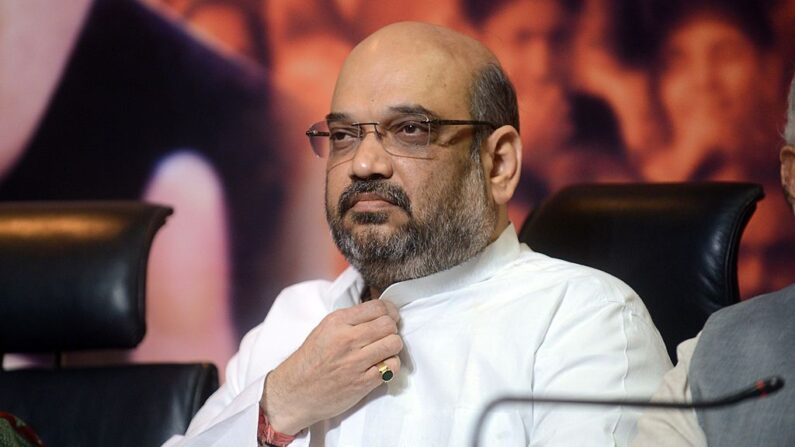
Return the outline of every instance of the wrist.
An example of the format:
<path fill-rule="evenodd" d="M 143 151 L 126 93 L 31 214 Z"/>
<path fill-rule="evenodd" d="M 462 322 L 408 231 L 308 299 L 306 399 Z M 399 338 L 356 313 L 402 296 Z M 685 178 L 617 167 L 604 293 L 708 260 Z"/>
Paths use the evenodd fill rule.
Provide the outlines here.
<path fill-rule="evenodd" d="M 277 374 L 275 369 L 266 376 L 262 395 L 259 406 L 267 419 L 270 426 L 277 432 L 287 435 L 295 435 L 308 425 L 302 424 L 298 415 L 294 415 L 291 410 L 295 409 L 296 402 L 291 402 L 290 399 L 284 396 L 274 379 Z"/>
<path fill-rule="evenodd" d="M 257 442 L 260 447 L 286 447 L 295 439 L 295 435 L 289 435 L 279 432 L 273 428 L 261 404 L 259 407 L 259 414 L 257 436 Z"/>

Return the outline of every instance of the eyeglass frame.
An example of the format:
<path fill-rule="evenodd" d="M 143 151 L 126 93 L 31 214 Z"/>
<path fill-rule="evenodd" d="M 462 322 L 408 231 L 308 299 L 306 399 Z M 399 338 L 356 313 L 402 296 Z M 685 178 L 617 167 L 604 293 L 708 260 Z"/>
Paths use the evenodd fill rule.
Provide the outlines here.
<path fill-rule="evenodd" d="M 410 116 L 412 115 L 425 118 L 420 123 L 435 126 L 460 125 L 487 126 L 496 129 L 500 126 L 493 122 L 481 120 L 442 119 L 436 118 L 432 119 L 423 113 L 406 113 L 402 115 Z M 331 158 L 331 151 L 330 147 L 326 156 L 322 155 L 317 151 L 312 139 L 319 137 L 331 137 L 331 131 L 319 131 L 312 128 L 324 122 L 328 128 L 328 120 L 322 120 L 312 125 L 304 134 L 309 138 L 313 154 L 319 158 Z M 361 126 L 370 125 L 374 126 L 376 135 L 380 135 L 376 127 L 383 124 L 379 121 L 371 122 L 353 122 L 348 125 L 352 127 L 356 127 L 358 131 L 356 137 L 359 140 L 354 149 L 358 147 L 369 132 L 364 132 Z M 430 136 L 429 134 L 429 140 L 424 147 L 431 145 Z M 392 153 L 387 150 L 388 153 Z"/>

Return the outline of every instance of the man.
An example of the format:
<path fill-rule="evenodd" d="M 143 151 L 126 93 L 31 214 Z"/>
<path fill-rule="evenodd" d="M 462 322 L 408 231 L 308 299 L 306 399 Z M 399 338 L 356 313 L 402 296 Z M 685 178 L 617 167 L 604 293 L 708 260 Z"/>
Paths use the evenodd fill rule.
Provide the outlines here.
<path fill-rule="evenodd" d="M 265 322 L 247 335 L 228 368 L 226 383 L 195 417 L 185 437 L 169 445 L 254 445 L 258 428 L 262 444 L 301 446 L 462 446 L 469 443 L 477 416 L 486 402 L 506 392 L 625 396 L 649 395 L 670 365 L 663 345 L 641 301 L 626 285 L 604 273 L 543 256 L 518 243 L 514 227 L 508 222 L 506 205 L 517 185 L 522 161 L 515 93 L 492 54 L 476 41 L 446 29 L 419 23 L 399 23 L 383 28 L 360 43 L 346 59 L 336 85 L 329 116 L 308 131 L 316 154 L 327 156 L 326 212 L 335 242 L 352 266 L 333 282 L 313 281 L 290 287 L 279 296 Z M 488 446 L 625 444 L 634 428 L 634 413 L 617 408 L 605 410 L 529 407 L 498 410 L 487 423 L 484 440 Z"/>
<path fill-rule="evenodd" d="M 759 379 L 777 375 L 784 379 L 785 389 L 768 398 L 717 410 L 672 412 L 650 411 L 641 418 L 635 445 L 696 446 L 714 445 L 725 446 L 791 446 L 795 440 L 795 364 L 792 354 L 791 343 L 795 336 L 795 327 L 792 323 L 792 317 L 795 313 L 795 284 L 783 289 L 731 306 L 712 315 L 698 336 L 679 345 L 677 352 L 680 363 L 666 375 L 663 384 L 654 398 L 661 400 L 709 399 L 741 389 Z M 792 80 L 789 96 L 789 105 L 785 135 L 786 144 L 780 151 L 782 185 L 791 209 L 795 212 L 795 94 L 795 79 Z"/>

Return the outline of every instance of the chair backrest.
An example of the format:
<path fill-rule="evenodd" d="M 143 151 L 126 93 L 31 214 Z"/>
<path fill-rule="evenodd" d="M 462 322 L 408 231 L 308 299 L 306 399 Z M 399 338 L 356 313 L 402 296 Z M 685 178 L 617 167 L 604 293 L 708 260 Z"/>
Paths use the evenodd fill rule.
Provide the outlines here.
<path fill-rule="evenodd" d="M 64 351 L 135 348 L 145 334 L 145 300 L 147 261 L 152 239 L 171 212 L 170 208 L 134 202 L 32 202 L 0 204 L 0 353 L 60 353 Z M 184 432 L 192 417 L 218 385 L 217 369 L 210 364 L 147 364 L 86 367 L 29 368 L 0 372 L 0 410 L 15 414 L 33 427 L 48 445 L 113 446 L 161 445 L 171 434 Z"/>
<path fill-rule="evenodd" d="M 680 342 L 696 335 L 710 314 L 722 307 L 738 302 L 737 259 L 741 234 L 763 194 L 761 186 L 748 183 L 667 183 L 663 184 L 583 184 L 565 188 L 547 200 L 528 217 L 520 232 L 520 239 L 536 251 L 555 257 L 603 270 L 623 280 L 641 296 L 662 336 L 672 359 L 676 360 L 675 349 Z"/>

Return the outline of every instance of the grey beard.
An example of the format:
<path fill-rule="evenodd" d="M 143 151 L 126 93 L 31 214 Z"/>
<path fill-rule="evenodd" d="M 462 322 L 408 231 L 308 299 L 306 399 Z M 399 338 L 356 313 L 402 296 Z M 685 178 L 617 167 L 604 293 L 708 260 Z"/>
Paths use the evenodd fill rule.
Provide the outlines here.
<path fill-rule="evenodd" d="M 390 235 L 381 235 L 375 228 L 367 229 L 356 237 L 342 225 L 346 207 L 344 203 L 345 193 L 341 196 L 337 214 L 332 216 L 327 203 L 327 217 L 334 241 L 349 263 L 359 271 L 367 285 L 381 291 L 397 282 L 423 277 L 456 266 L 478 254 L 489 244 L 497 220 L 495 207 L 487 195 L 483 170 L 478 163 L 473 162 L 467 172 L 459 181 L 447 183 L 445 187 L 430 193 L 428 203 L 438 205 L 423 211 L 421 216 L 414 216 L 408 199 L 400 188 L 383 180 L 361 180 L 359 186 L 355 183 L 348 187 L 368 192 L 383 193 L 385 197 L 406 199 L 400 206 L 409 214 L 409 222 Z M 379 224 L 385 222 L 388 217 L 386 213 L 355 213 L 352 217 L 357 224 Z"/>

